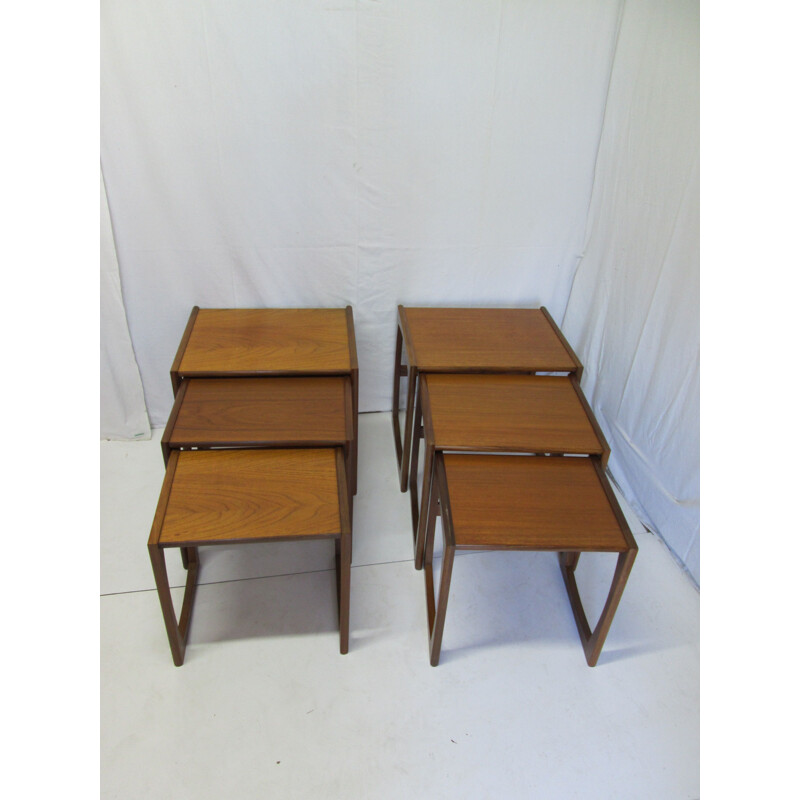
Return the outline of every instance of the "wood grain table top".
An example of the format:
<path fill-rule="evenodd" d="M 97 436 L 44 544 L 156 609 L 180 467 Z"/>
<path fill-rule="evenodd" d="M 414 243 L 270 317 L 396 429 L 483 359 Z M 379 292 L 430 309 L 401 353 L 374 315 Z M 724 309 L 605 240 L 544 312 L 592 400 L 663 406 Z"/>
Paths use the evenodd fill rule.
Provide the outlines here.
<path fill-rule="evenodd" d="M 149 541 L 167 546 L 212 544 L 298 538 L 330 537 L 341 534 L 340 497 L 335 449 L 311 449 L 173 451 Z"/>
<path fill-rule="evenodd" d="M 608 451 L 608 446 L 576 383 L 569 377 L 496 374 L 423 374 L 421 379 L 425 437 L 427 444 L 443 450 L 472 450 L 602 455 Z"/>
<path fill-rule="evenodd" d="M 190 322 L 190 327 L 173 364 L 173 371 L 181 376 L 274 374 L 345 374 L 357 368 L 351 310 L 342 308 L 327 309 L 199 309 Z"/>
<path fill-rule="evenodd" d="M 351 384 L 348 376 L 324 377 L 286 377 L 185 379 L 182 383 L 162 440 L 172 447 L 257 444 L 285 446 L 307 444 L 322 446 L 341 445 L 353 439 Z"/>
<path fill-rule="evenodd" d="M 407 351 L 409 364 L 424 372 L 493 371 L 518 371 L 573 372 L 581 365 L 543 309 L 453 308 L 425 308 L 400 306 L 398 311 Z"/>
<path fill-rule="evenodd" d="M 608 484 L 594 459 L 583 457 L 552 457 L 509 455 L 472 455 L 447 453 L 443 457 L 443 461 L 456 546 L 469 548 L 602 551 L 623 552 L 635 543 Z"/>

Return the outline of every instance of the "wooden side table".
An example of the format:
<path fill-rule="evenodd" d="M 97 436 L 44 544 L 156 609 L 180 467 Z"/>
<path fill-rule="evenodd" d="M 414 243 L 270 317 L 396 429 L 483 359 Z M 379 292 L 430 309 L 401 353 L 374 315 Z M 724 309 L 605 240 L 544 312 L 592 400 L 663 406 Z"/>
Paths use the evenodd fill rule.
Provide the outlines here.
<path fill-rule="evenodd" d="M 177 667 L 183 663 L 199 569 L 198 547 L 208 545 L 327 538 L 335 540 L 340 636 L 340 653 L 347 653 L 349 640 L 350 567 L 352 547 L 347 482 L 342 448 L 308 449 L 171 451 L 164 481 L 148 543 L 148 547 L 173 659 Z M 176 617 L 170 594 L 164 551 L 167 547 L 181 547 L 188 551 L 188 577 L 179 621 Z"/>
<path fill-rule="evenodd" d="M 354 441 L 351 380 L 349 376 L 324 377 L 210 378 L 188 378 L 181 381 L 161 442 L 165 465 L 172 450 L 178 449 L 342 447 L 348 476 L 348 485 L 352 488 L 355 478 L 352 460 Z"/>
<path fill-rule="evenodd" d="M 596 665 L 638 550 L 637 546 L 611 488 L 597 459 L 576 457 L 534 457 L 518 455 L 477 455 L 437 453 L 434 462 L 434 494 L 428 509 L 425 543 L 425 576 L 431 665 L 436 666 L 440 656 L 445 616 L 456 550 L 541 550 L 558 552 L 561 569 L 587 662 L 591 667 Z M 580 554 L 588 551 L 618 553 L 617 565 L 607 601 L 594 630 L 590 628 L 583 609 L 574 575 Z M 438 605 L 434 593 L 432 560 L 437 498 L 440 502 L 444 537 L 444 547 Z"/>
<path fill-rule="evenodd" d="M 434 453 L 443 451 L 545 454 L 552 456 L 573 454 L 597 456 L 603 469 L 606 465 L 610 449 L 574 374 L 566 376 L 467 374 L 420 374 L 415 416 L 410 471 L 410 488 L 416 569 L 422 569 L 424 539 L 423 530 L 427 517 Z M 417 464 L 423 433 L 425 441 L 425 456 L 421 498 L 417 503 Z"/>
<path fill-rule="evenodd" d="M 399 305 L 398 310 L 398 324 L 393 389 L 392 421 L 402 491 L 407 491 L 408 484 L 412 430 L 418 375 L 425 373 L 514 373 L 557 372 L 575 373 L 580 381 L 583 366 L 546 309 L 434 308 L 412 308 Z M 404 431 L 402 437 L 399 424 L 400 377 L 408 376 L 408 387 Z M 402 352 L 406 351 L 407 365 L 402 365 Z"/>
<path fill-rule="evenodd" d="M 177 395 L 180 384 L 185 378 L 211 378 L 345 375 L 350 377 L 353 438 L 352 456 L 353 492 L 357 491 L 358 412 L 358 365 L 352 308 L 284 309 L 201 309 L 195 306 L 191 313 L 170 372 L 174 395 Z"/>

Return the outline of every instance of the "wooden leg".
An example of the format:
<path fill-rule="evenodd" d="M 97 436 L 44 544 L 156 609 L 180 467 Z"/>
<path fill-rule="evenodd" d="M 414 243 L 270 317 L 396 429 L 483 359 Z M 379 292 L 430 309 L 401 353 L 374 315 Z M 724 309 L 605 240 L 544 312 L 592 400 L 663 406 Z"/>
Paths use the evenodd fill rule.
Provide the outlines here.
<path fill-rule="evenodd" d="M 340 654 L 347 654 L 349 649 L 349 623 L 350 601 L 350 580 L 352 553 L 352 543 L 351 532 L 342 533 L 341 539 L 337 541 L 337 551 L 337 566 L 340 639 Z"/>
<path fill-rule="evenodd" d="M 164 549 L 153 543 L 148 548 L 155 579 L 159 599 L 175 666 L 183 665 L 186 644 L 199 571 L 197 547 L 181 548 L 187 552 L 188 566 L 187 582 L 185 587 L 180 620 L 177 621 L 171 597 L 164 553 Z"/>
<path fill-rule="evenodd" d="M 636 547 L 619 554 L 617 565 L 607 601 L 593 632 L 589 625 L 580 598 L 574 573 L 578 558 L 570 559 L 570 554 L 559 554 L 560 566 L 588 665 L 592 668 L 596 665 L 637 553 Z"/>
<path fill-rule="evenodd" d="M 410 455 L 416 388 L 417 368 L 410 366 L 408 368 L 408 388 L 404 438 L 400 471 L 401 491 L 405 492 L 408 488 Z"/>
<path fill-rule="evenodd" d="M 416 530 L 415 549 L 415 569 L 422 570 L 425 544 L 431 510 L 433 514 L 434 523 L 439 510 L 438 499 L 432 496 L 432 473 L 434 449 L 426 444 L 422 491 L 419 509 L 419 523 Z"/>
<path fill-rule="evenodd" d="M 438 603 L 435 609 L 435 614 L 432 629 L 429 630 L 430 636 L 430 660 L 431 666 L 437 666 L 439 662 L 443 635 L 443 630 L 452 575 L 455 551 L 455 547 L 448 543 L 445 537 L 440 584 Z M 431 578 L 430 582 L 432 590 L 432 562 L 430 566 Z M 434 602 L 432 597 L 430 603 Z M 428 583 L 426 579 L 426 588 Z"/>
<path fill-rule="evenodd" d="M 197 551 L 197 547 L 181 547 L 180 550 L 183 567 L 188 570 L 190 569 L 192 563 L 196 563 L 198 559 Z"/>
<path fill-rule="evenodd" d="M 352 389 L 353 429 L 353 435 L 352 452 L 350 455 L 352 462 L 352 495 L 357 494 L 357 474 L 358 452 L 358 416 L 359 388 L 358 371 L 356 368 L 351 375 Z"/>
<path fill-rule="evenodd" d="M 577 567 L 580 556 L 580 552 L 559 552 L 559 562 L 562 567 L 570 568 L 574 571 Z"/>
<path fill-rule="evenodd" d="M 443 515 L 444 551 L 438 601 L 437 605 L 434 591 L 433 568 L 433 555 L 436 517 L 432 495 L 426 526 L 424 567 L 428 618 L 429 644 L 430 660 L 431 666 L 437 666 L 439 662 L 445 617 L 446 613 L 455 554 L 455 546 L 445 527 L 447 523 Z"/>
<path fill-rule="evenodd" d="M 423 435 L 422 430 L 422 420 L 420 399 L 417 397 L 415 409 L 413 430 L 411 446 L 412 448 L 409 472 L 409 489 L 412 517 L 412 542 L 416 542 L 416 533 L 419 522 L 420 513 L 418 485 L 418 471 L 419 443 Z"/>
<path fill-rule="evenodd" d="M 427 607 L 427 616 L 429 635 L 433 629 L 435 614 L 435 608 L 433 584 L 432 561 L 434 543 L 436 516 L 436 509 L 438 505 L 437 488 L 434 479 L 432 489 L 432 495 L 426 519 L 425 532 L 423 539 L 426 595 Z"/>
<path fill-rule="evenodd" d="M 352 518 L 350 513 L 352 506 L 352 496 L 348 491 L 344 455 L 341 449 L 337 449 L 336 456 L 338 488 L 339 492 L 340 536 L 336 541 L 335 551 L 336 555 L 336 567 L 340 638 L 340 653 L 347 654 L 349 647 L 350 582 L 352 555 Z"/>
<path fill-rule="evenodd" d="M 398 468 L 400 468 L 402 461 L 402 445 L 399 424 L 399 403 L 402 351 L 403 346 L 402 331 L 399 325 L 397 331 L 396 349 L 393 382 L 392 409 L 392 423 Z"/>

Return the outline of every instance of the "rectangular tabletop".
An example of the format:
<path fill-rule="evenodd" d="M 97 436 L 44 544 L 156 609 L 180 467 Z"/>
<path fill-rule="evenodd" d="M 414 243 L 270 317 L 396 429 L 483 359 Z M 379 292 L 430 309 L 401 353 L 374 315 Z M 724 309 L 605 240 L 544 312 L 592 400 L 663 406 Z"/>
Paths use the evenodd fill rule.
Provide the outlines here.
<path fill-rule="evenodd" d="M 609 448 L 576 381 L 569 377 L 498 374 L 429 374 L 421 376 L 425 442 L 442 450 L 469 450 L 582 454 L 606 456 Z"/>
<path fill-rule="evenodd" d="M 595 459 L 581 457 L 547 457 L 512 455 L 472 455 L 448 453 L 442 456 L 456 547 L 468 548 L 599 551 L 623 552 L 636 545 Z"/>
<path fill-rule="evenodd" d="M 358 369 L 352 320 L 352 310 L 348 308 L 314 309 L 197 309 L 190 320 L 174 362 L 172 372 L 180 377 L 196 377 L 220 375 L 297 374 L 346 374 Z"/>
<path fill-rule="evenodd" d="M 547 313 L 542 309 L 496 308 L 425 308 L 399 306 L 399 317 L 410 365 L 423 372 L 514 371 L 573 372 L 580 368 L 579 361 Z"/>
<path fill-rule="evenodd" d="M 340 497 L 335 448 L 323 449 L 225 450 L 174 451 L 171 457 L 154 523 L 150 541 L 165 546 L 185 546 L 295 538 L 309 538 L 341 535 Z"/>
<path fill-rule="evenodd" d="M 348 376 L 292 377 L 186 379 L 182 384 L 161 441 L 171 447 L 210 446 L 241 446 L 249 444 L 274 445 L 341 445 L 353 439 L 351 384 Z"/>

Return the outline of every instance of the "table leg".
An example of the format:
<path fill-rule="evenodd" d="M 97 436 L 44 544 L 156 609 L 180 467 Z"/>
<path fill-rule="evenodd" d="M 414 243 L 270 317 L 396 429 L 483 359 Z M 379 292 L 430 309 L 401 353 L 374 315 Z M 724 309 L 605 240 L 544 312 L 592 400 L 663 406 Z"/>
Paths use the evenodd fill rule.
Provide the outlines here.
<path fill-rule="evenodd" d="M 419 522 L 421 510 L 419 504 L 418 479 L 418 469 L 419 443 L 422 436 L 422 424 L 421 405 L 419 396 L 417 396 L 414 418 L 411 449 L 412 447 L 409 471 L 409 489 L 412 517 L 412 542 L 416 542 L 416 533 Z"/>
<path fill-rule="evenodd" d="M 443 635 L 443 630 L 452 575 L 455 551 L 455 547 L 448 543 L 445 537 L 438 603 L 435 608 L 432 628 L 429 628 L 430 638 L 430 666 L 437 666 L 439 662 Z M 426 574 L 426 588 L 430 590 L 429 606 L 435 604 L 433 593 L 432 559 L 426 563 L 426 573 L 430 572 L 430 577 Z"/>
<path fill-rule="evenodd" d="M 359 402 L 359 379 L 358 370 L 354 369 L 351 375 L 353 420 L 353 436 L 352 451 L 350 455 L 352 462 L 352 478 L 351 495 L 357 495 L 357 481 L 358 445 L 358 422 L 359 418 L 358 414 Z"/>
<path fill-rule="evenodd" d="M 401 491 L 404 492 L 408 489 L 410 454 L 414 412 L 417 376 L 417 369 L 409 364 L 408 371 L 408 388 L 404 438 L 400 471 Z"/>
<path fill-rule="evenodd" d="M 559 555 L 561 570 L 588 665 L 592 668 L 596 665 L 616 611 L 637 553 L 637 548 L 632 548 L 619 554 L 617 565 L 607 600 L 593 632 L 589 625 L 580 598 L 574 573 L 578 558 L 570 559 L 568 553 Z"/>
<path fill-rule="evenodd" d="M 401 329 L 399 325 L 397 329 L 396 349 L 393 382 L 392 409 L 392 422 L 397 462 L 399 468 L 402 461 L 402 448 L 401 435 L 399 425 L 399 406 L 400 384 L 403 341 Z"/>
<path fill-rule="evenodd" d="M 428 520 L 432 511 L 434 520 L 438 514 L 438 503 L 432 493 L 434 448 L 425 445 L 425 460 L 422 487 L 422 491 L 419 508 L 419 523 L 415 533 L 415 566 L 417 570 L 422 569 Z"/>
<path fill-rule="evenodd" d="M 188 563 L 187 583 L 185 588 L 180 620 L 177 620 L 171 597 L 164 553 L 164 549 L 156 544 L 149 544 L 148 548 L 159 598 L 175 667 L 183 664 L 193 603 L 199 575 L 199 566 L 197 547 L 186 548 Z"/>
<path fill-rule="evenodd" d="M 349 647 L 350 585 L 351 566 L 352 552 L 352 542 L 351 531 L 343 532 L 340 540 L 338 540 L 340 551 L 337 558 L 337 565 L 340 639 L 340 654 L 348 654 Z"/>

